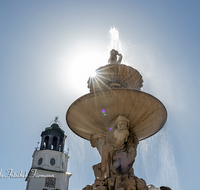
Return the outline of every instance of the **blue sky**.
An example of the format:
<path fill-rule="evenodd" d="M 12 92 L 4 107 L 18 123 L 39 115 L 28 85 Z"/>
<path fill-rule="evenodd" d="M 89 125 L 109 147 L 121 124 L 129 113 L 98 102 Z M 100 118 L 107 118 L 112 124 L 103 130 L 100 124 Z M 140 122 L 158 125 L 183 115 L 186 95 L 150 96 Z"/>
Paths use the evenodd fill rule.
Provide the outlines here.
<path fill-rule="evenodd" d="M 91 147 L 90 143 L 74 135 L 67 126 L 65 119 L 66 112 L 71 103 L 81 96 L 90 92 L 87 88 L 87 80 L 91 71 L 106 63 L 109 55 L 109 28 L 114 25 L 119 31 L 124 54 L 123 62 L 137 69 L 142 74 L 144 82 L 143 91 L 152 94 L 163 102 L 168 111 L 168 120 L 163 129 L 156 135 L 139 143 L 137 159 L 134 165 L 135 175 L 144 179 L 148 183 L 157 186 L 165 185 L 177 190 L 197 189 L 199 185 L 200 168 L 199 163 L 200 158 L 199 145 L 200 123 L 199 119 L 200 107 L 200 79 L 199 75 L 200 65 L 200 57 L 199 53 L 200 47 L 200 2 L 195 0 L 189 1 L 155 0 L 97 1 L 39 0 L 30 1 L 0 0 L 0 82 L 1 96 L 0 100 L 1 130 L 0 139 L 1 147 L 0 168 L 4 175 L 6 169 L 12 169 L 16 172 L 30 170 L 32 155 L 42 132 L 57 115 L 67 136 L 65 147 L 70 149 L 70 158 L 67 170 L 72 173 L 69 186 L 70 190 L 77 190 L 94 181 L 92 166 L 100 161 L 100 157 L 97 151 Z M 25 189 L 25 179 L 0 179 L 1 189 Z"/>

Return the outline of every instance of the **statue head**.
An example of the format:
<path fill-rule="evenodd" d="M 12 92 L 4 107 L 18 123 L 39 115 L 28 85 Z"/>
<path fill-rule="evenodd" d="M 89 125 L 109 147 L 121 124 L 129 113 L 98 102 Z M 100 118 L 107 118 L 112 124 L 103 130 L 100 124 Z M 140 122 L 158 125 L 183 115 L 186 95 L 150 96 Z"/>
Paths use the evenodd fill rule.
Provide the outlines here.
<path fill-rule="evenodd" d="M 119 122 L 116 127 L 117 127 L 118 130 L 123 130 L 128 128 L 128 126 L 127 122 L 123 121 L 119 121 Z"/>
<path fill-rule="evenodd" d="M 110 55 L 118 55 L 118 51 L 114 49 L 113 49 L 110 51 Z"/>
<path fill-rule="evenodd" d="M 129 127 L 130 122 L 129 119 L 126 118 L 126 117 L 119 115 L 114 122 L 114 126 L 119 130 L 122 130 L 130 128 Z"/>

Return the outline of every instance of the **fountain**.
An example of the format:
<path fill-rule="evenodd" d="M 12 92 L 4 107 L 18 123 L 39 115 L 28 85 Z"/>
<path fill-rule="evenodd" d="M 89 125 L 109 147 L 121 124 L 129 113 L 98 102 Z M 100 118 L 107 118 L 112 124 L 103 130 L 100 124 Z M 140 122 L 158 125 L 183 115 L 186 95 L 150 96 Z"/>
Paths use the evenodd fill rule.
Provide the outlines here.
<path fill-rule="evenodd" d="M 101 67 L 96 70 L 96 76 L 89 78 L 87 83 L 90 90 L 90 93 L 81 97 L 71 104 L 67 112 L 66 117 L 67 122 L 70 129 L 79 136 L 90 141 L 92 147 L 96 147 L 101 157 L 101 162 L 93 166 L 95 180 L 93 185 L 88 185 L 82 189 L 84 190 L 143 190 L 158 189 L 151 185 L 147 185 L 144 180 L 135 176 L 134 171 L 132 167 L 137 153 L 137 146 L 139 142 L 157 133 L 165 124 L 167 117 L 167 112 L 165 106 L 158 99 L 151 95 L 141 91 L 141 87 L 143 86 L 143 79 L 139 72 L 135 69 L 127 65 L 121 64 L 122 56 L 118 51 L 112 49 L 110 52 L 110 57 L 107 65 Z M 166 190 L 171 188 L 161 186 L 162 190 Z"/>

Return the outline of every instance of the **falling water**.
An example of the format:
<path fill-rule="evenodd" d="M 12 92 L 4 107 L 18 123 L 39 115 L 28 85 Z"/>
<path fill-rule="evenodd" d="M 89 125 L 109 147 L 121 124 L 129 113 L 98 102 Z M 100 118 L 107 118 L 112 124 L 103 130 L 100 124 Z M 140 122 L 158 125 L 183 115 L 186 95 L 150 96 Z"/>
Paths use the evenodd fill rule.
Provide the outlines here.
<path fill-rule="evenodd" d="M 140 142 L 138 150 L 138 157 L 140 157 L 143 167 L 142 165 L 145 174 L 147 183 L 149 182 L 157 186 L 167 186 L 171 188 L 176 190 L 180 189 L 177 170 L 175 163 L 175 161 L 172 148 L 170 144 L 168 130 L 165 126 L 164 128 L 155 135 L 150 138 Z"/>
<path fill-rule="evenodd" d="M 109 45 L 109 51 L 112 49 L 118 50 L 122 55 L 124 53 L 122 49 L 122 44 L 119 37 L 119 31 L 113 26 L 112 26 L 109 31 L 110 44 Z"/>

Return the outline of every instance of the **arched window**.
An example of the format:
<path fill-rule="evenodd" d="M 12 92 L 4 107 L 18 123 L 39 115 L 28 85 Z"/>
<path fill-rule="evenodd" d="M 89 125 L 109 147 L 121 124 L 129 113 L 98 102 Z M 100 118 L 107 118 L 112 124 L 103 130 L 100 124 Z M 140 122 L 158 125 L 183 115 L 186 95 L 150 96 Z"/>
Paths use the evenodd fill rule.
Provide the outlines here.
<path fill-rule="evenodd" d="M 44 149 L 48 149 L 49 141 L 49 136 L 46 136 L 44 140 Z"/>
<path fill-rule="evenodd" d="M 53 150 L 56 150 L 57 144 L 57 137 L 55 136 L 54 135 L 52 144 L 53 146 Z"/>

